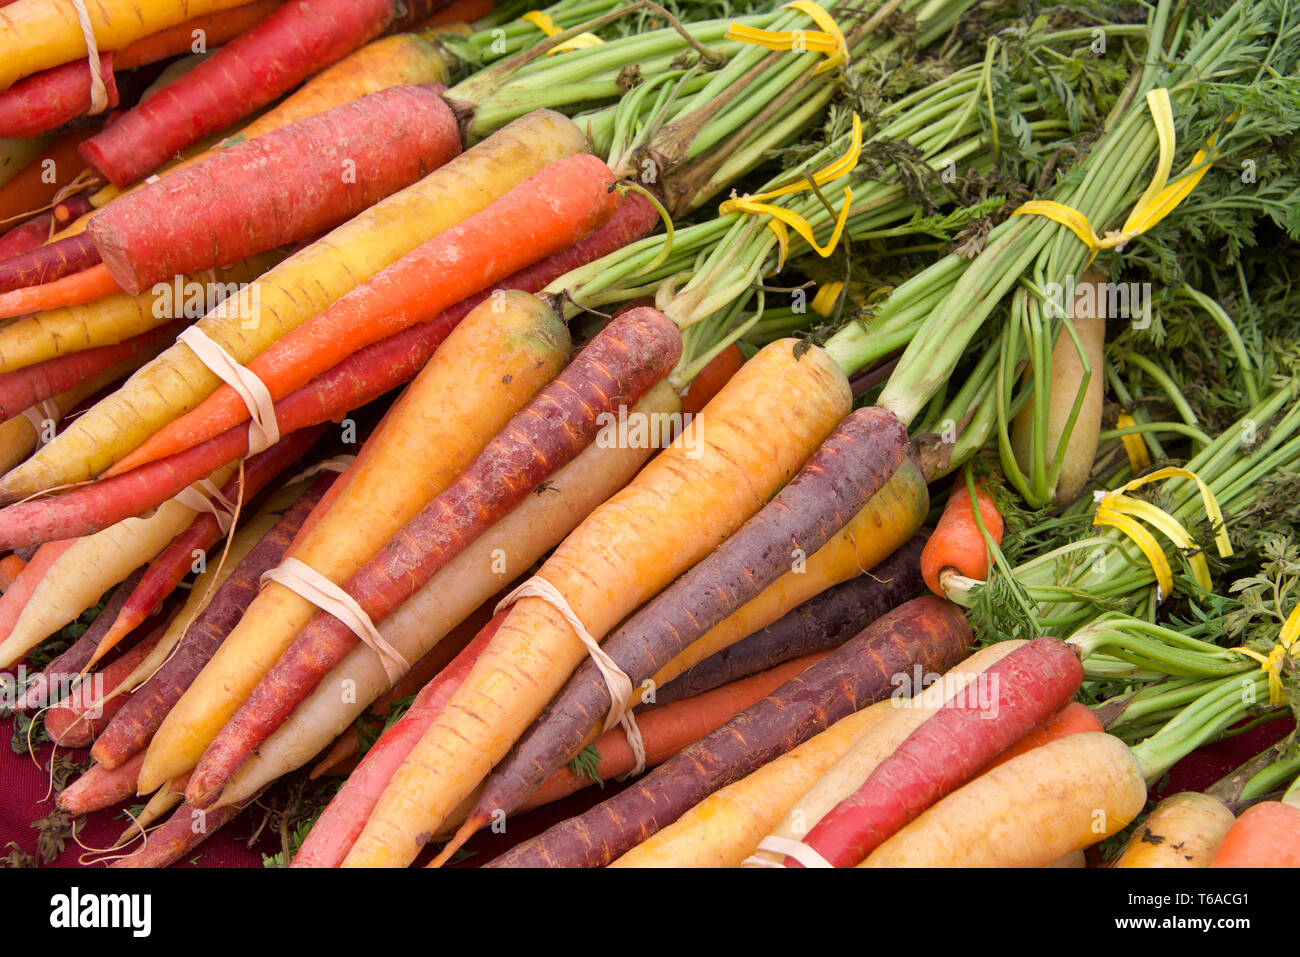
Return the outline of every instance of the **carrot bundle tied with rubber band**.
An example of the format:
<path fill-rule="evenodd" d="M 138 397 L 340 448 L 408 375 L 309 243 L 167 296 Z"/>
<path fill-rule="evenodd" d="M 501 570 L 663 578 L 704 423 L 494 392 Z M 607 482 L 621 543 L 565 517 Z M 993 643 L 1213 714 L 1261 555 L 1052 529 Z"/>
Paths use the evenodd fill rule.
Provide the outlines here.
<path fill-rule="evenodd" d="M 851 413 L 774 499 L 722 545 L 627 622 L 605 642 L 603 649 L 634 684 L 650 678 L 695 640 L 762 591 L 805 556 L 815 553 L 887 483 L 908 453 L 906 430 L 891 413 L 869 406 Z M 615 720 L 627 711 L 627 699 L 611 702 L 605 683 L 586 663 L 504 762 L 495 769 L 459 839 L 499 814 L 512 812 L 529 792 L 578 751 L 600 712 L 608 710 Z"/>
<path fill-rule="evenodd" d="M 681 337 L 675 325 L 658 311 L 642 308 L 617 316 L 486 445 L 474 461 L 395 536 L 392 542 L 348 581 L 347 592 L 356 597 L 356 610 L 368 623 L 382 620 L 554 472 L 576 458 L 599 433 L 606 417 L 615 418 L 632 406 L 669 373 L 681 355 Z M 325 672 L 339 663 L 363 633 L 335 617 L 320 614 L 298 637 L 222 733 L 214 741 L 192 777 L 187 799 L 204 807 L 253 748 L 271 732 L 310 691 Z"/>

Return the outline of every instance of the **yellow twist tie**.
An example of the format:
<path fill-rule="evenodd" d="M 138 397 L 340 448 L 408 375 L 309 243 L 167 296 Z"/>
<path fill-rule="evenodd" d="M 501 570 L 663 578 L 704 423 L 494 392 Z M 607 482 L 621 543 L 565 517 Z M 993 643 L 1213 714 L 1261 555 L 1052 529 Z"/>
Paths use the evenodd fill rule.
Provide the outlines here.
<path fill-rule="evenodd" d="M 582 33 L 558 45 L 546 53 L 547 57 L 574 50 L 589 48 L 604 42 L 593 33 Z M 529 22 L 540 30 L 548 37 L 554 36 L 564 31 L 556 26 L 550 16 L 540 11 L 535 10 L 523 14 L 520 19 Z"/>
<path fill-rule="evenodd" d="M 829 316 L 840 294 L 846 285 L 842 282 L 836 281 L 822 285 L 810 304 L 813 310 L 824 317 Z"/>
<path fill-rule="evenodd" d="M 1286 703 L 1286 693 L 1281 677 L 1285 661 L 1292 653 L 1300 636 L 1300 605 L 1298 603 L 1286 620 L 1279 635 L 1278 642 L 1267 656 L 1247 647 L 1238 647 L 1231 649 L 1254 659 L 1260 663 L 1262 669 L 1268 676 L 1271 705 L 1282 705 Z"/>
<path fill-rule="evenodd" d="M 1146 443 L 1140 434 L 1132 433 L 1120 437 L 1128 457 L 1132 473 L 1136 475 L 1151 465 Z M 1122 429 L 1137 425 L 1134 419 L 1129 413 L 1121 413 L 1117 418 L 1116 427 Z"/>
<path fill-rule="evenodd" d="M 734 197 L 723 202 L 719 208 L 720 215 L 737 212 L 771 216 L 768 226 L 776 234 L 779 246 L 778 271 L 782 268 L 788 255 L 789 241 L 789 228 L 793 228 L 822 258 L 829 257 L 837 246 L 851 209 L 852 189 L 844 187 L 844 205 L 837 219 L 831 236 L 825 246 L 818 245 L 811 226 L 805 218 L 783 207 L 771 204 L 767 200 L 811 189 L 806 178 L 754 196 Z M 810 177 L 812 182 L 819 187 L 846 175 L 856 167 L 860 156 L 862 131 L 860 117 L 855 113 L 853 117 L 851 145 L 844 155 Z"/>
<path fill-rule="evenodd" d="M 1176 135 L 1168 89 L 1158 88 L 1148 92 L 1146 98 L 1159 139 L 1159 158 L 1154 178 L 1141 198 L 1132 210 L 1120 231 L 1107 231 L 1105 238 L 1098 237 L 1084 213 L 1065 205 L 1051 200 L 1036 200 L 1022 204 L 1011 215 L 1042 215 L 1070 229 L 1090 250 L 1089 265 L 1102 249 L 1119 247 L 1153 227 L 1183 201 L 1209 170 L 1207 159 L 1217 139 L 1217 133 L 1211 136 L 1206 146 L 1196 153 L 1184 174 L 1172 183 L 1168 182 L 1175 150 Z"/>
<path fill-rule="evenodd" d="M 782 6 L 804 13 L 823 29 L 819 31 L 794 30 L 790 31 L 773 31 L 755 28 L 739 24 L 731 24 L 725 38 L 768 48 L 775 51 L 790 50 L 797 52 L 814 52 L 826 54 L 828 58 L 813 71 L 815 75 L 838 67 L 847 60 L 848 51 L 846 39 L 833 17 L 821 6 L 813 0 L 795 0 Z"/>
<path fill-rule="evenodd" d="M 1232 556 L 1232 550 L 1221 511 L 1211 489 L 1192 471 L 1177 467 L 1165 467 L 1133 480 L 1112 491 L 1096 493 L 1098 508 L 1093 520 L 1093 525 L 1114 527 L 1130 538 L 1147 558 L 1157 578 L 1157 603 L 1161 603 L 1173 590 L 1172 573 L 1169 560 L 1154 537 L 1140 522 L 1154 526 L 1185 552 L 1195 580 L 1208 591 L 1212 586 L 1208 565 L 1203 554 L 1186 529 L 1169 513 L 1147 502 L 1132 498 L 1124 494 L 1149 483 L 1170 478 L 1185 478 L 1195 482 L 1201 494 L 1207 517 L 1215 528 L 1215 542 L 1220 557 Z"/>

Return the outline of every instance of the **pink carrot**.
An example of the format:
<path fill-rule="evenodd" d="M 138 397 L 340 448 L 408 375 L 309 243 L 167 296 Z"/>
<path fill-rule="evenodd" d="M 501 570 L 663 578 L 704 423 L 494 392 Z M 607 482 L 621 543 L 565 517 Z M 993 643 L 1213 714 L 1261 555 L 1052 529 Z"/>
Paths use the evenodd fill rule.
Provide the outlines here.
<path fill-rule="evenodd" d="M 0 374 L 0 421 L 10 419 L 46 399 L 76 387 L 106 369 L 135 356 L 154 354 L 173 342 L 178 332 L 191 322 L 182 318 L 116 344 L 98 347 L 62 356 L 29 366 Z M 57 536 L 26 538 L 23 545 L 50 540 Z"/>
<path fill-rule="evenodd" d="M 100 672 L 86 675 L 65 701 L 47 711 L 44 720 L 46 732 L 58 745 L 66 747 L 88 747 L 130 697 L 130 691 L 104 700 L 138 666 L 160 641 L 172 617 L 180 608 L 177 604 L 148 636 L 115 660 Z"/>
<path fill-rule="evenodd" d="M 204 813 L 198 812 L 186 804 L 181 804 L 163 826 L 149 832 L 143 845 L 132 853 L 108 865 L 114 868 L 160 868 L 169 866 L 199 845 L 243 810 L 240 806 L 230 805 Z"/>
<path fill-rule="evenodd" d="M 375 623 L 382 621 L 492 525 L 513 509 L 549 476 L 579 455 L 595 438 L 605 415 L 615 416 L 634 405 L 673 369 L 681 355 L 681 336 L 676 324 L 656 310 L 642 307 L 613 319 L 592 338 L 574 360 L 521 410 L 462 473 L 347 582 L 345 587 Z M 358 639 L 339 619 L 321 612 L 307 625 L 209 745 L 192 774 L 186 800 L 202 808 L 216 799 L 237 769 L 356 644 Z"/>
<path fill-rule="evenodd" d="M 61 792 L 56 800 L 57 806 L 75 816 L 79 816 L 108 808 L 135 796 L 137 781 L 144 758 L 143 752 L 116 769 L 107 769 L 95 763 L 75 781 Z"/>
<path fill-rule="evenodd" d="M 1054 638 L 1039 638 L 1013 651 L 952 697 L 934 714 L 913 731 L 868 777 L 859 789 L 826 814 L 802 841 L 835 867 L 853 867 L 925 809 L 977 775 L 990 762 L 1070 702 L 1080 685 L 1084 670 L 1073 648 Z M 786 867 L 804 866 L 787 856 Z"/>
<path fill-rule="evenodd" d="M 91 218 L 86 231 L 115 279 L 129 292 L 140 293 L 157 282 L 229 262 L 328 231 L 392 193 L 417 181 L 461 151 L 456 115 L 438 94 L 441 85 L 391 87 L 218 151 L 208 158 L 118 199 Z"/>
<path fill-rule="evenodd" d="M 41 546 L 29 560 L 17 578 L 0 597 L 0 637 L 6 636 L 11 632 L 21 613 L 39 583 L 60 555 L 75 543 L 74 539 L 49 542 Z"/>
<path fill-rule="evenodd" d="M 444 3 L 433 0 L 300 0 L 283 6 L 221 48 L 194 69 L 124 115 L 115 123 L 81 146 L 82 156 L 120 188 L 148 175 L 175 153 L 229 126 L 292 89 L 307 78 L 371 40 L 393 24 L 403 7 L 426 16 Z"/>
<path fill-rule="evenodd" d="M 190 572 L 196 554 L 202 554 L 225 536 L 215 515 L 203 512 L 151 565 L 129 597 L 125 600 L 111 625 L 96 646 L 91 663 L 97 660 L 140 624 L 176 587 Z M 248 460 L 241 476 L 237 471 L 220 491 L 231 503 L 242 502 L 245 515 L 250 501 L 276 477 L 299 460 L 323 433 L 323 426 L 293 433 L 270 448 Z"/>
<path fill-rule="evenodd" d="M 297 868 L 339 866 L 362 830 L 371 811 L 398 768 L 470 672 L 508 612 L 505 608 L 493 618 L 450 664 L 422 689 L 402 717 L 383 733 L 316 821 L 290 866 Z"/>
<path fill-rule="evenodd" d="M 0 292 L 8 292 L 18 289 L 38 285 L 78 273 L 97 264 L 101 259 L 90 237 L 83 232 L 23 252 L 0 263 Z M 42 243 L 47 237 L 41 236 Z"/>
<path fill-rule="evenodd" d="M 84 58 L 42 71 L 18 81 L 0 94 L 0 138 L 25 138 L 39 135 L 88 112 L 91 107 L 91 74 L 88 61 Z M 99 70 L 104 85 L 108 109 L 117 106 L 119 96 L 114 76 L 112 53 L 100 53 Z"/>
<path fill-rule="evenodd" d="M 298 501 L 288 509 L 272 529 L 240 562 L 184 634 L 167 660 L 132 696 L 96 740 L 91 752 L 95 759 L 109 768 L 116 767 L 145 747 L 169 711 L 202 669 L 257 594 L 262 573 L 278 564 L 297 530 L 337 477 L 337 473 L 326 472 L 320 474 Z"/>

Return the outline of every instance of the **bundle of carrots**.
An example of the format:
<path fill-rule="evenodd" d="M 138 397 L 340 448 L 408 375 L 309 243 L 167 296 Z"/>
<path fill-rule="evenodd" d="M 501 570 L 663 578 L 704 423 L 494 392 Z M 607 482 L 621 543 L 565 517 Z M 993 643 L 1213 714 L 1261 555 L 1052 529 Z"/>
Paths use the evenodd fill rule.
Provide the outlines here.
<path fill-rule="evenodd" d="M 842 867 L 1295 866 L 1300 849 L 1300 770 L 1294 731 L 1204 793 L 1160 794 L 1159 777 L 1203 745 L 1300 711 L 1300 552 L 1286 534 L 1300 456 L 1290 283 L 1251 300 L 1253 230 L 1300 241 L 1274 192 L 1225 200 L 1236 163 L 1299 129 L 1300 32 L 1282 2 L 1153 3 L 1141 24 L 1049 4 L 1030 22 L 1015 4 L 955 0 L 752 0 L 736 5 L 561 0 L 542 11 L 488 0 L 110 0 L 0 3 L 0 688 L 53 776 L 55 748 L 82 751 L 86 764 L 57 796 L 69 820 L 138 804 L 107 860 L 117 867 L 167 867 L 269 796 L 292 794 L 300 817 L 278 821 L 285 867 L 444 866 L 493 838 L 493 867 Z M 1113 291 L 1122 270 L 1164 286 L 1173 349 L 1196 350 L 1183 310 L 1208 312 L 1226 342 L 1241 397 L 1144 355 Z M 542 830 L 513 820 L 564 800 L 578 811 Z M 1274 191 L 1300 187 L 1300 169 L 1270 170 Z M 1219 241 L 1241 257 L 1225 272 L 1209 250 Z"/>

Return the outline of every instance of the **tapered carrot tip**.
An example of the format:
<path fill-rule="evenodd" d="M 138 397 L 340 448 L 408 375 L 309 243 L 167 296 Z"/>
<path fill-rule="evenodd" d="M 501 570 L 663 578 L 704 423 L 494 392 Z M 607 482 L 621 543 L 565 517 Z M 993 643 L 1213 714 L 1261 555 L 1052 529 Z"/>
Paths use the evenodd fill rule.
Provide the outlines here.
<path fill-rule="evenodd" d="M 185 798 L 187 803 L 200 810 L 205 810 L 215 803 L 224 788 L 224 780 L 215 780 L 213 776 L 201 774 L 196 768 L 185 788 Z"/>
<path fill-rule="evenodd" d="M 101 658 L 111 650 L 139 624 L 138 620 L 125 619 L 119 615 L 96 647 L 83 672 L 94 666 Z"/>
<path fill-rule="evenodd" d="M 468 840 L 488 823 L 488 818 L 480 814 L 470 816 L 462 825 L 452 838 L 429 864 L 429 868 L 438 868 L 445 864 Z"/>

